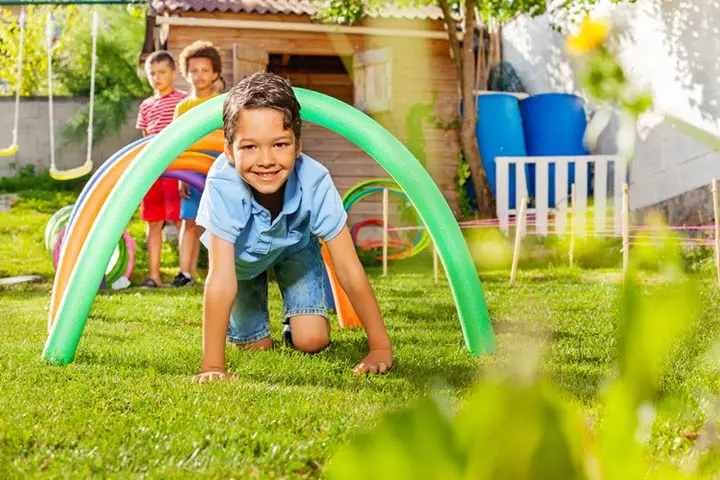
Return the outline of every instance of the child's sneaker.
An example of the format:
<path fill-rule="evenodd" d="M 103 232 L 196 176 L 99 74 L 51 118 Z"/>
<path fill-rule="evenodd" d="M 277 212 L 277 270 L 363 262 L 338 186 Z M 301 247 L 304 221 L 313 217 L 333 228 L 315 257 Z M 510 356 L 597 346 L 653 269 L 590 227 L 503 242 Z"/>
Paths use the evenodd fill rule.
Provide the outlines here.
<path fill-rule="evenodd" d="M 194 278 L 185 274 L 181 272 L 172 280 L 171 284 L 173 287 L 194 286 Z"/>
<path fill-rule="evenodd" d="M 290 325 L 285 325 L 282 331 L 282 332 L 281 336 L 286 346 L 291 347 L 289 348 L 294 348 L 291 331 Z"/>

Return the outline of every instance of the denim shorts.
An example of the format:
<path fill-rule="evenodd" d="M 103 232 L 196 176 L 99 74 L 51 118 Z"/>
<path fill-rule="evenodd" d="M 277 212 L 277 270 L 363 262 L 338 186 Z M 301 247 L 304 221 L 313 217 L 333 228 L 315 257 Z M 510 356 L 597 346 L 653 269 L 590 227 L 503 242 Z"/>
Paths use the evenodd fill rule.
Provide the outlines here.
<path fill-rule="evenodd" d="M 307 246 L 291 254 L 273 265 L 275 276 L 282 295 L 284 306 L 283 323 L 288 324 L 291 317 L 302 315 L 316 315 L 328 318 L 324 279 L 324 264 L 322 259 L 320 243 L 312 236 Z M 228 330 L 228 341 L 235 344 L 245 344 L 254 342 L 270 336 L 270 322 L 268 308 L 268 275 L 267 271 L 251 279 L 237 281 L 238 291 L 232 308 Z"/>

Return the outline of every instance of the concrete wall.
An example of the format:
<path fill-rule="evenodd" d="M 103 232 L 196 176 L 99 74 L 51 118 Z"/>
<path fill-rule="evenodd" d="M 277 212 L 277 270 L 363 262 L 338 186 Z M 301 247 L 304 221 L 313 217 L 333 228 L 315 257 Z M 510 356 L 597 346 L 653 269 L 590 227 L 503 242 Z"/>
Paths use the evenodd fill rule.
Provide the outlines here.
<path fill-rule="evenodd" d="M 660 111 L 672 114 L 691 124 L 720 135 L 720 0 L 642 0 L 631 6 L 600 5 L 596 14 L 610 14 L 612 18 L 625 20 L 630 27 L 623 41 L 622 60 L 634 80 L 651 88 Z M 672 201 L 678 217 L 686 218 L 688 212 L 682 212 L 680 195 L 707 186 L 713 177 L 720 177 L 720 153 L 677 130 L 657 114 L 642 119 L 638 134 L 637 158 L 631 168 L 631 208 L 639 209 Z M 505 59 L 512 63 L 530 93 L 558 91 L 578 93 L 570 63 L 563 51 L 564 37 L 550 29 L 551 22 L 565 26 L 569 23 L 556 12 L 535 19 L 519 18 L 505 28 L 503 42 Z M 615 153 L 613 126 L 601 138 L 597 153 Z M 686 210 L 699 207 L 696 202 L 689 202 Z"/>
<path fill-rule="evenodd" d="M 0 176 L 13 176 L 19 167 L 29 164 L 48 169 L 50 165 L 50 145 L 48 107 L 48 99 L 44 97 L 25 97 L 20 100 L 19 147 L 18 153 L 10 157 L 0 157 Z M 55 157 L 57 168 L 69 168 L 79 166 L 85 162 L 87 145 L 86 141 L 64 145 L 60 133 L 64 124 L 88 102 L 86 98 L 53 98 L 55 141 Z M 139 104 L 139 99 L 131 108 L 126 122 L 118 131 L 93 146 L 93 161 L 96 167 L 105 161 L 108 157 L 127 144 L 140 137 L 140 133 L 134 128 Z M 0 145 L 3 149 L 11 143 L 15 108 L 14 97 L 0 97 Z"/>

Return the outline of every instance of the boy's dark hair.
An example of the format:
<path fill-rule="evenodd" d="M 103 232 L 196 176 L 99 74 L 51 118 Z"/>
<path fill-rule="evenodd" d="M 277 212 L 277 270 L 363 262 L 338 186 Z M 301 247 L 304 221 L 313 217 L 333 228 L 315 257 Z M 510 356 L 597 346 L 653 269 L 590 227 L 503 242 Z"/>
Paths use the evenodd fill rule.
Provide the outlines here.
<path fill-rule="evenodd" d="M 211 42 L 198 40 L 194 42 L 183 50 L 179 57 L 180 72 L 183 77 L 187 77 L 189 65 L 189 60 L 193 58 L 206 58 L 211 61 L 213 72 L 220 74 L 222 73 L 222 63 L 220 55 L 217 49 Z"/>
<path fill-rule="evenodd" d="M 300 139 L 301 129 L 300 105 L 291 87 L 290 82 L 277 74 L 265 72 L 257 72 L 245 78 L 229 90 L 223 108 L 224 135 L 227 145 L 232 145 L 237 128 L 237 122 L 243 110 L 265 108 L 271 108 L 283 114 L 285 129 L 293 129 L 296 139 Z"/>
<path fill-rule="evenodd" d="M 172 70 L 176 70 L 176 66 L 174 58 L 170 52 L 163 50 L 152 52 L 146 59 L 145 64 L 146 71 L 150 66 L 151 64 L 166 61 L 169 65 Z"/>

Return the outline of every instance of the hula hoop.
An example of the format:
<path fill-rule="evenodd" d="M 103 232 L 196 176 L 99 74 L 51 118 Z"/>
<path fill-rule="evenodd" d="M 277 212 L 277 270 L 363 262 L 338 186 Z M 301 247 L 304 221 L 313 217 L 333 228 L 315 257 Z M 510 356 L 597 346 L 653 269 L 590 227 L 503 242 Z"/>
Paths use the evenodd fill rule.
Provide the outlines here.
<path fill-rule="evenodd" d="M 383 243 L 381 239 L 370 239 L 362 243 L 359 247 L 365 250 L 371 250 L 383 247 L 382 243 Z M 388 248 L 407 248 L 412 246 L 409 241 L 405 240 L 389 239 L 388 242 Z M 382 257 L 375 257 L 379 259 Z M 390 258 L 390 256 L 387 257 Z"/>
<path fill-rule="evenodd" d="M 366 186 L 378 183 L 389 185 L 389 182 L 382 180 L 378 182 L 370 180 L 357 185 L 349 190 L 344 197 L 344 205 L 347 212 L 355 203 L 372 194 L 380 192 L 387 188 L 389 192 L 396 194 L 407 200 L 406 194 L 401 190 L 387 186 L 383 187 L 371 187 L 361 191 L 358 185 Z M 420 253 L 429 246 L 431 242 L 427 229 L 422 229 L 417 232 L 416 238 L 413 244 L 413 248 L 399 256 L 393 256 L 393 259 L 409 258 Z"/>
<path fill-rule="evenodd" d="M 356 192 L 363 189 L 368 186 L 375 185 L 380 185 L 392 187 L 396 188 L 400 188 L 398 184 L 394 180 L 385 178 L 377 178 L 375 179 L 371 179 L 361 182 L 360 182 L 352 187 L 342 196 L 343 202 L 352 195 Z"/>
<path fill-rule="evenodd" d="M 112 266 L 108 271 L 106 268 L 105 277 L 106 283 L 112 285 L 115 281 L 121 277 L 125 269 L 125 264 L 128 258 L 127 251 L 127 247 L 122 239 L 117 245 L 116 249 L 113 253 L 109 266 Z M 113 258 L 116 260 L 113 262 Z M 117 256 L 114 254 L 117 253 Z"/>
<path fill-rule="evenodd" d="M 370 225 L 382 227 L 383 223 L 381 219 L 373 218 L 364 220 L 354 225 L 350 230 L 351 237 L 354 244 L 359 246 L 357 240 L 357 236 L 360 230 L 365 227 Z M 395 231 L 390 231 L 389 234 L 396 239 L 399 239 L 399 234 Z M 388 228 L 393 228 L 390 224 Z"/>
<path fill-rule="evenodd" d="M 46 249 L 51 255 L 54 248 L 59 232 L 68 222 L 74 207 L 72 204 L 61 208 L 55 212 L 48 222 L 45 229 L 44 240 Z"/>
<path fill-rule="evenodd" d="M 127 231 L 123 231 L 123 241 L 118 243 L 118 246 L 122 245 L 126 251 L 124 255 L 121 250 L 116 267 L 121 264 L 125 264 L 125 261 L 120 262 L 121 258 L 123 255 L 127 256 L 127 263 L 121 275 L 112 275 L 118 277 L 110 279 L 111 275 L 107 272 L 108 283 L 113 283 L 121 276 L 123 276 L 129 280 L 134 268 L 135 260 L 135 251 L 137 247 L 137 243 Z M 61 229 L 56 242 L 52 250 L 53 262 L 54 269 L 56 268 L 59 260 L 61 246 L 64 235 L 67 229 L 68 225 L 64 225 Z"/>
<path fill-rule="evenodd" d="M 372 225 L 382 226 L 382 220 L 378 219 L 367 219 L 353 226 L 351 230 L 351 236 L 355 245 L 359 248 L 363 250 L 375 249 L 378 246 L 382 247 L 382 239 L 370 239 L 358 245 L 357 236 L 359 231 L 365 226 Z M 396 231 L 390 231 L 389 233 L 395 237 L 389 239 L 389 248 L 400 248 L 401 245 L 405 250 L 387 255 L 389 260 L 394 260 L 406 258 L 412 253 L 414 247 L 412 243 L 399 237 Z M 379 242 L 379 245 L 373 245 L 368 246 L 368 242 Z M 377 256 L 375 260 L 381 260 L 383 256 Z M 393 228 L 390 224 L 389 228 Z"/>
<path fill-rule="evenodd" d="M 126 231 L 122 234 L 128 247 L 128 264 L 125 272 L 123 276 L 129 280 L 135 265 L 135 253 L 137 246 L 137 244 L 132 236 Z"/>

